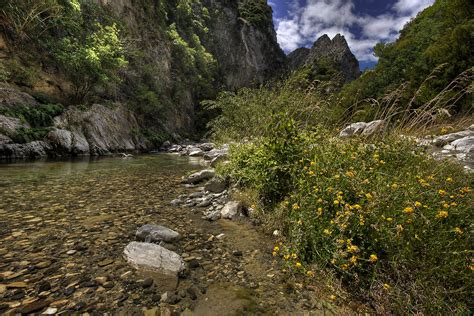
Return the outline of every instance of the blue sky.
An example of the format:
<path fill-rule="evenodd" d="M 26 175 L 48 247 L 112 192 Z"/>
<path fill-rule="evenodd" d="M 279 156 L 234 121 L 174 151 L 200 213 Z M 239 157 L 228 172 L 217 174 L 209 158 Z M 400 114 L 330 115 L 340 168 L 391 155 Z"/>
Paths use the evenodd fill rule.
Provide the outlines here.
<path fill-rule="evenodd" d="M 373 47 L 379 42 L 386 42 L 393 41 L 397 38 L 399 30 L 418 13 L 433 3 L 435 0 L 285 0 L 267 0 L 274 10 L 274 21 L 279 44 L 284 51 L 288 53 L 299 47 L 310 47 L 314 41 L 322 35 L 327 34 L 332 38 L 338 33 L 344 35 L 351 49 L 358 59 L 362 69 L 375 65 L 377 60 L 373 53 Z"/>

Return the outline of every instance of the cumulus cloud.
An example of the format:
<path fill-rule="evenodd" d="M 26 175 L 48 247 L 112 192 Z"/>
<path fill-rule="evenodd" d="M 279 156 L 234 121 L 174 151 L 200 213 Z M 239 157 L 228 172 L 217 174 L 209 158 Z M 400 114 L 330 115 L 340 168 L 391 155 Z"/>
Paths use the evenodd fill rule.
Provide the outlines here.
<path fill-rule="evenodd" d="M 276 24 L 277 38 L 283 50 L 290 52 L 299 47 L 310 45 L 323 34 L 328 34 L 331 38 L 339 33 L 345 36 L 352 51 L 360 61 L 374 62 L 376 58 L 373 54 L 373 47 L 379 42 L 393 41 L 397 38 L 399 30 L 420 11 L 432 4 L 435 0 L 397 0 L 387 13 L 378 16 L 356 15 L 353 0 L 307 0 L 303 6 L 298 0 L 293 0 L 289 5 L 290 11 L 285 18 L 277 19 Z"/>

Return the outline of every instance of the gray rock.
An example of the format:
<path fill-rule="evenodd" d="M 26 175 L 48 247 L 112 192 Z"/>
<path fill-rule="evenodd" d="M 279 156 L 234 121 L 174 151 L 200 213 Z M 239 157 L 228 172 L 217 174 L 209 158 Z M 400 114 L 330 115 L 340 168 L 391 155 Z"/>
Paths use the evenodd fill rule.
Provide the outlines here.
<path fill-rule="evenodd" d="M 203 157 L 206 161 L 207 160 L 211 161 L 217 157 L 222 156 L 227 156 L 229 151 L 228 148 L 224 148 L 226 149 L 214 149 L 210 151 L 205 153 Z"/>
<path fill-rule="evenodd" d="M 178 274 L 185 269 L 185 264 L 182 258 L 176 253 L 156 244 L 139 242 L 131 242 L 125 247 L 124 254 L 125 258 L 129 264 L 140 270 L 153 273 L 155 283 L 160 284 L 156 279 L 161 277 L 163 282 L 165 282 L 172 287 L 175 287 L 177 283 Z"/>
<path fill-rule="evenodd" d="M 173 200 L 169 203 L 173 206 L 178 206 L 182 204 L 184 202 L 180 199 L 175 199 Z"/>
<path fill-rule="evenodd" d="M 462 138 L 470 136 L 474 136 L 474 131 L 472 130 L 468 130 L 464 131 L 453 133 L 448 134 L 436 137 L 432 142 L 435 146 L 439 146 L 440 147 Z"/>
<path fill-rule="evenodd" d="M 215 173 L 214 169 L 206 169 L 192 174 L 183 180 L 184 183 L 193 184 L 199 183 L 199 182 L 210 179 L 213 177 L 214 177 Z"/>
<path fill-rule="evenodd" d="M 226 180 L 219 177 L 215 177 L 208 181 L 205 186 L 205 190 L 214 193 L 220 193 L 222 192 L 226 189 L 227 185 L 227 181 Z"/>
<path fill-rule="evenodd" d="M 51 150 L 52 150 L 51 146 L 47 143 L 43 141 L 35 141 L 30 143 L 22 144 L 8 144 L 0 145 L 0 158 L 11 158 L 16 159 L 33 158 L 46 157 Z"/>
<path fill-rule="evenodd" d="M 363 122 L 359 122 L 351 124 L 345 128 L 341 131 L 339 136 L 342 137 L 349 137 L 360 134 L 363 132 L 367 125 L 367 123 Z"/>
<path fill-rule="evenodd" d="M 0 115 L 0 133 L 12 138 L 16 136 L 19 129 L 22 129 L 20 128 L 26 129 L 31 128 L 29 124 L 21 121 L 20 119 L 6 116 L 2 115 Z"/>
<path fill-rule="evenodd" d="M 231 219 L 238 215 L 240 212 L 242 208 L 242 206 L 240 202 L 234 201 L 229 201 L 223 208 L 221 211 L 221 217 L 227 219 Z"/>
<path fill-rule="evenodd" d="M 474 136 L 468 136 L 454 141 L 449 145 L 453 146 L 456 151 L 464 153 L 469 153 L 474 152 Z"/>
<path fill-rule="evenodd" d="M 214 149 L 214 144 L 212 143 L 201 143 L 203 144 L 198 144 L 197 147 L 203 151 L 212 151 L 210 150 Z"/>
<path fill-rule="evenodd" d="M 171 243 L 179 240 L 181 236 L 179 233 L 166 227 L 158 225 L 146 224 L 137 229 L 136 233 L 136 237 L 140 240 L 145 241 L 155 242 L 164 241 L 164 242 Z"/>
<path fill-rule="evenodd" d="M 228 154 L 222 154 L 215 157 L 211 160 L 210 166 L 213 168 L 217 167 L 217 165 L 227 160 L 228 158 Z"/>
<path fill-rule="evenodd" d="M 196 157 L 203 156 L 204 154 L 204 153 L 200 148 L 194 147 L 192 147 L 187 150 L 187 154 L 192 157 Z"/>
<path fill-rule="evenodd" d="M 46 137 L 48 141 L 56 151 L 68 153 L 72 153 L 73 143 L 73 135 L 70 131 L 62 129 L 56 129 L 55 127 L 55 129 L 48 133 Z"/>
<path fill-rule="evenodd" d="M 11 138 L 5 135 L 1 134 L 0 135 L 0 145 L 9 144 L 13 142 Z"/>
<path fill-rule="evenodd" d="M 375 134 L 375 133 L 380 131 L 384 128 L 385 122 L 384 120 L 376 120 L 368 123 L 366 125 L 363 131 L 362 130 L 362 135 L 366 135 L 367 136 Z"/>
<path fill-rule="evenodd" d="M 204 219 L 211 221 L 215 221 L 221 218 L 221 210 L 219 209 L 217 210 L 211 211 L 211 212 L 204 216 Z"/>

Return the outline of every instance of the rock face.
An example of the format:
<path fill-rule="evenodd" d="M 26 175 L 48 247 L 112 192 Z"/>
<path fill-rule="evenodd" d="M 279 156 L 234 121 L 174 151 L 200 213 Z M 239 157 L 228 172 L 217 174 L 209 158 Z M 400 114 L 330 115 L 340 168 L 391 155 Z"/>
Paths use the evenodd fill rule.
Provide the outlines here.
<path fill-rule="evenodd" d="M 5 115 L 0 115 L 0 134 L 2 134 L 9 137 L 14 137 L 17 133 L 19 129 L 24 128 L 30 128 L 30 125 L 27 123 L 21 122 L 20 119 L 11 117 L 3 116 Z"/>
<path fill-rule="evenodd" d="M 124 251 L 125 259 L 138 270 L 152 275 L 156 284 L 160 284 L 161 288 L 168 288 L 172 289 L 176 287 L 178 279 L 178 274 L 185 268 L 185 264 L 182 258 L 178 254 L 156 244 L 139 242 L 131 242 L 126 247 Z"/>
<path fill-rule="evenodd" d="M 357 79 L 360 75 L 359 63 L 358 61 L 351 51 L 343 35 L 337 34 L 332 40 L 326 35 L 321 36 L 313 45 L 311 49 L 305 48 L 300 48 L 288 55 L 288 66 L 290 70 L 295 70 L 307 66 L 311 67 L 314 72 L 318 72 L 318 62 L 324 60 L 331 63 L 338 70 L 342 73 L 344 83 Z"/>
<path fill-rule="evenodd" d="M 224 77 L 224 81 L 227 88 L 234 89 L 244 87 L 256 82 L 261 83 L 270 78 L 283 68 L 285 60 L 285 56 L 278 44 L 273 24 L 271 7 L 267 6 L 265 20 L 257 25 L 240 14 L 239 7 L 243 1 L 207 0 L 203 3 L 213 14 L 209 28 L 209 40 L 203 43 L 215 57 L 218 62 L 220 70 Z"/>
<path fill-rule="evenodd" d="M 139 151 L 148 149 L 144 138 L 140 137 L 137 132 L 139 128 L 137 121 L 132 113 L 120 105 L 113 109 L 98 104 L 94 104 L 89 111 L 82 111 L 75 108 L 71 108 L 62 115 L 55 118 L 54 126 L 58 129 L 49 134 L 49 138 L 54 141 L 53 146 L 58 149 L 73 154 L 81 154 L 102 155 L 115 152 L 126 151 Z M 68 133 L 63 130 L 70 131 Z"/>

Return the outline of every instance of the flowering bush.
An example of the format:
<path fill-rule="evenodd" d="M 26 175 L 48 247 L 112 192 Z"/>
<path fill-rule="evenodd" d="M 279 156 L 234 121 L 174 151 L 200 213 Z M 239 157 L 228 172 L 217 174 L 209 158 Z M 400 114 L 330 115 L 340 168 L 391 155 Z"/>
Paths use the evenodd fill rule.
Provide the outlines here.
<path fill-rule="evenodd" d="M 468 311 L 471 279 L 473 273 L 471 228 L 473 203 L 471 190 L 472 176 L 464 173 L 461 167 L 452 163 L 435 161 L 408 140 L 394 137 L 367 142 L 356 139 L 343 140 L 331 137 L 323 129 L 316 132 L 299 132 L 293 124 L 280 122 L 273 135 L 251 144 L 242 145 L 234 150 L 231 163 L 223 170 L 244 187 L 256 190 L 265 217 L 277 225 L 286 237 L 285 248 L 280 246 L 274 254 L 303 272 L 309 273 L 298 264 L 317 262 L 321 267 L 335 269 L 351 288 L 364 290 L 360 294 L 369 295 L 395 312 L 415 312 Z"/>

